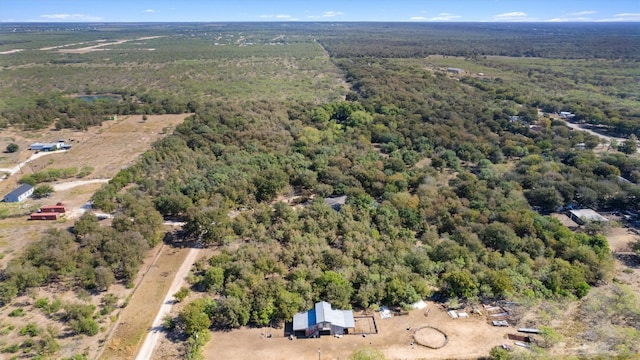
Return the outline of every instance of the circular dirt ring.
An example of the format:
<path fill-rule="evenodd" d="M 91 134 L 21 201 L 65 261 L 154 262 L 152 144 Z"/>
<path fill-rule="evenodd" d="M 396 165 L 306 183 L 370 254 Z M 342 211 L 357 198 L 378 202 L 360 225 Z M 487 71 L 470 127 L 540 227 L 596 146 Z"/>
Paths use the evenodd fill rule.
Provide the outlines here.
<path fill-rule="evenodd" d="M 444 347 L 448 342 L 448 336 L 442 331 L 436 328 L 428 326 L 424 326 L 415 330 L 413 335 L 415 343 L 432 349 L 438 349 Z"/>

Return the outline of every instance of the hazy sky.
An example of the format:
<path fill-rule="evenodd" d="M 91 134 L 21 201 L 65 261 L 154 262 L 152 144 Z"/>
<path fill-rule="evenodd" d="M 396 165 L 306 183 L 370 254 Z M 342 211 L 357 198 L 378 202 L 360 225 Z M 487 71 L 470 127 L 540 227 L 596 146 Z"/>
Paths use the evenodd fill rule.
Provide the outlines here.
<path fill-rule="evenodd" d="M 156 22 L 209 21 L 216 22 L 249 21 L 391 21 L 413 22 L 484 21 L 498 22 L 521 21 L 543 22 L 550 21 L 623 21 L 640 22 L 640 0 L 427 0 L 227 0 L 12 0 L 0 0 L 0 22 Z"/>

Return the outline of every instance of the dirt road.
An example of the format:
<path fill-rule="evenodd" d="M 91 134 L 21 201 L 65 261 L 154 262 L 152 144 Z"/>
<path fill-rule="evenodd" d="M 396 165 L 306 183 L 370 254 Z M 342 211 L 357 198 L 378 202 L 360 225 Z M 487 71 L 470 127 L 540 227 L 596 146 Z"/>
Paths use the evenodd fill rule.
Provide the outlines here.
<path fill-rule="evenodd" d="M 626 138 L 622 138 L 609 136 L 596 132 L 592 130 L 583 128 L 580 124 L 570 123 L 572 122 L 565 121 L 566 124 L 569 128 L 586 132 L 590 134 L 606 140 L 610 143 L 611 143 L 613 139 L 619 143 L 625 142 Z M 640 145 L 637 151 L 640 153 Z"/>
<path fill-rule="evenodd" d="M 79 180 L 61 183 L 57 183 L 53 185 L 54 192 L 55 191 L 61 191 L 68 190 L 75 187 L 89 184 L 100 183 L 106 183 L 111 179 L 93 179 L 89 180 Z"/>
<path fill-rule="evenodd" d="M 192 248 L 177 272 L 169 289 L 147 335 L 143 344 L 135 359 L 138 360 L 147 360 L 152 358 L 153 351 L 162 334 L 162 320 L 165 315 L 169 314 L 174 302 L 173 295 L 182 287 L 184 280 L 197 258 L 201 250 L 197 248 Z"/>
<path fill-rule="evenodd" d="M 9 176 L 13 175 L 20 171 L 20 169 L 33 160 L 34 160 L 46 155 L 50 155 L 54 154 L 67 152 L 69 150 L 60 150 L 56 151 L 41 152 L 31 155 L 27 160 L 20 163 L 14 167 L 12 168 L 0 168 L 0 172 L 4 172 L 9 173 Z"/>

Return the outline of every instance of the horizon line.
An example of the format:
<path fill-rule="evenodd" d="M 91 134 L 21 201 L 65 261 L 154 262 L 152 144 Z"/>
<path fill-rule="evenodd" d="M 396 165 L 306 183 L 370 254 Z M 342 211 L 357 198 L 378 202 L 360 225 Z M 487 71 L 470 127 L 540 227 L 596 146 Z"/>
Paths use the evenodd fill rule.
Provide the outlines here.
<path fill-rule="evenodd" d="M 500 24 L 530 24 L 534 23 L 539 24 L 640 24 L 640 20 L 620 21 L 601 21 L 597 20 L 585 21 L 485 21 L 481 20 L 459 21 L 432 21 L 410 20 L 350 20 L 336 21 L 318 20 L 274 21 L 240 20 L 230 20 L 226 21 L 218 20 L 195 20 L 173 21 L 45 21 L 36 20 L 28 21 L 8 21 L 0 20 L 0 24 L 112 24 L 116 23 L 121 24 L 156 24 L 179 23 L 237 23 L 284 24 L 307 23 L 397 23 L 420 24 L 436 24 L 440 23 L 455 24 L 483 23 Z"/>

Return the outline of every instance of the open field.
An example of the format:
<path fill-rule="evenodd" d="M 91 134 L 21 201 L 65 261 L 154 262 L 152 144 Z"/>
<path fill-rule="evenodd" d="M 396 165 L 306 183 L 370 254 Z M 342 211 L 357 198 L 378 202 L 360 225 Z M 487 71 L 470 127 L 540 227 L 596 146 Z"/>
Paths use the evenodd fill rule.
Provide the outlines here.
<path fill-rule="evenodd" d="M 142 121 L 142 115 L 121 116 L 116 120 L 105 121 L 101 127 L 93 127 L 86 131 L 54 130 L 12 134 L 3 132 L 3 140 L 0 145 L 5 147 L 11 138 L 20 146 L 21 154 L 16 155 L 20 160 L 28 158 L 32 151 L 27 150 L 29 145 L 34 142 L 54 142 L 59 139 L 63 139 L 73 146 L 71 150 L 64 153 L 48 155 L 33 161 L 26 167 L 22 169 L 22 173 L 29 173 L 51 167 L 61 168 L 90 166 L 95 169 L 89 177 L 94 178 L 111 178 L 122 168 L 133 164 L 139 155 L 149 148 L 152 143 L 159 138 L 170 133 L 172 128 L 183 121 L 189 114 L 177 114 L 175 115 L 149 115 L 147 121 Z M 0 183 L 0 187 L 4 190 L 4 184 Z M 9 166 L 12 161 L 7 161 Z"/>

